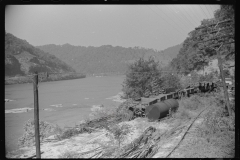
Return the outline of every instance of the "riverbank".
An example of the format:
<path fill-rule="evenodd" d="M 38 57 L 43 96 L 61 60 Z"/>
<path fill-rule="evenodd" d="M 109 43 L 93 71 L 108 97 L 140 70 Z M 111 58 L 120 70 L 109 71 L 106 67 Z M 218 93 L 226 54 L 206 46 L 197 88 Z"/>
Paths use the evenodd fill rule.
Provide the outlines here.
<path fill-rule="evenodd" d="M 46 78 L 45 76 L 44 78 L 39 76 L 39 81 L 44 82 L 56 81 L 67 80 L 77 79 L 86 78 L 86 75 L 80 74 L 82 75 L 70 74 L 60 74 L 62 75 L 58 74 L 60 75 L 50 75 Z M 15 77 L 5 77 L 5 85 L 18 84 L 28 83 L 32 83 L 32 77 L 28 76 L 30 77 L 22 76 L 19 76 Z"/>
<path fill-rule="evenodd" d="M 180 105 L 177 112 L 171 114 L 167 117 L 155 122 L 151 122 L 146 118 L 139 118 L 129 121 L 131 114 L 125 110 L 117 109 L 108 110 L 102 107 L 94 111 L 93 118 L 85 121 L 73 128 L 67 129 L 43 140 L 41 146 L 41 158 L 126 158 L 137 157 L 148 158 L 152 157 L 159 158 L 164 158 L 168 157 L 175 158 L 207 158 L 233 158 L 235 151 L 234 142 L 235 136 L 234 117 L 226 117 L 223 103 L 221 97 L 218 93 L 217 95 L 208 95 L 203 97 L 195 95 L 189 98 L 183 99 L 179 101 Z M 12 158 L 27 158 L 35 155 L 35 148 L 33 145 L 28 147 L 24 147 L 15 152 L 9 153 L 7 157 Z M 115 136 L 116 130 L 127 124 L 129 130 L 121 141 Z M 123 133 L 120 129 L 120 135 Z M 110 129 L 115 127 L 115 130 Z"/>

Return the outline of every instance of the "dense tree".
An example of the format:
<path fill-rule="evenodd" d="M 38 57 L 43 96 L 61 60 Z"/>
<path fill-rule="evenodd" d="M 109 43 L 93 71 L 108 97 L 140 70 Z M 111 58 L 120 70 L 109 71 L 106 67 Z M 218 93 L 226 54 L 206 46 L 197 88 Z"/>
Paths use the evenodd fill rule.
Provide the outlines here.
<path fill-rule="evenodd" d="M 162 80 L 163 82 L 161 86 L 162 86 L 162 88 L 166 89 L 171 88 L 176 90 L 177 89 L 183 88 L 182 87 L 180 82 L 180 78 L 175 74 L 171 73 L 167 73 L 162 76 Z"/>
<path fill-rule="evenodd" d="M 143 60 L 145 59 L 141 58 L 137 61 L 131 65 L 130 64 L 129 69 L 126 75 L 126 78 L 123 84 L 123 90 L 125 98 L 137 98 L 144 97 L 147 90 L 151 92 L 153 92 L 155 85 L 153 84 L 158 84 L 156 85 L 161 86 L 162 81 L 161 78 L 161 73 L 159 69 L 158 70 L 159 63 L 154 61 L 153 57 L 149 57 L 149 59 L 147 60 Z"/>
<path fill-rule="evenodd" d="M 17 59 L 13 56 L 11 55 L 7 55 L 7 57 L 5 59 L 5 76 L 9 76 L 24 75 L 26 74 L 21 70 L 21 65 Z M 12 65 L 13 64 L 15 65 Z"/>
<path fill-rule="evenodd" d="M 180 50 L 178 56 L 171 61 L 171 66 L 173 66 L 178 72 L 183 74 L 186 75 L 190 73 L 191 71 L 195 70 L 199 70 L 203 68 L 203 66 L 207 65 L 208 63 L 208 59 L 204 56 L 205 52 L 201 51 L 199 51 L 193 46 L 194 44 L 193 38 L 194 36 L 194 32 L 192 32 L 188 35 L 190 36 L 184 41 L 183 46 Z"/>
<path fill-rule="evenodd" d="M 205 75 L 200 75 L 199 78 L 199 82 L 207 81 L 208 82 L 212 82 L 214 79 L 214 73 L 210 73 Z"/>
<path fill-rule="evenodd" d="M 162 67 L 161 68 L 161 73 L 162 71 L 161 77 L 163 82 L 161 88 L 165 88 L 165 89 L 169 88 L 174 89 L 178 89 L 182 88 L 180 81 L 180 78 L 178 74 L 177 75 L 177 70 L 172 66 L 171 65 L 171 64 L 166 65 L 168 66 Z"/>
<path fill-rule="evenodd" d="M 207 65 L 209 61 L 216 58 L 216 51 L 211 48 L 207 48 L 204 47 L 214 44 L 218 43 L 222 41 L 232 41 L 233 38 L 225 37 L 228 39 L 221 38 L 220 40 L 218 39 L 207 41 L 204 44 L 206 45 L 202 46 L 201 44 L 197 45 L 196 44 L 197 41 L 204 41 L 213 38 L 216 33 L 215 31 L 213 34 L 209 28 L 203 28 L 205 29 L 191 31 L 186 39 L 183 44 L 183 46 L 180 50 L 178 56 L 171 61 L 171 65 L 179 72 L 181 72 L 185 74 L 185 75 L 189 73 L 194 70 L 198 70 L 203 69 L 205 65 Z M 204 26 L 216 23 L 219 21 L 222 21 L 228 19 L 232 19 L 233 23 L 224 24 L 220 24 L 214 29 L 218 29 L 221 30 L 218 34 L 218 36 L 228 35 L 230 34 L 234 36 L 235 32 L 234 23 L 234 8 L 233 6 L 225 5 L 221 5 L 221 8 L 215 12 L 214 17 L 213 19 L 205 19 L 202 21 L 200 26 Z M 233 60 L 235 51 L 234 44 L 227 44 L 222 47 L 220 53 L 224 59 L 229 60 Z M 205 34 L 205 37 L 201 40 L 199 39 L 199 35 L 202 35 Z M 201 49 L 203 47 L 206 49 L 200 50 L 199 51 L 199 47 Z"/>
<path fill-rule="evenodd" d="M 230 72 L 229 70 L 223 70 L 225 77 L 231 77 Z"/>
<path fill-rule="evenodd" d="M 234 11 L 235 13 L 235 6 L 233 5 L 221 5 L 221 8 L 216 11 L 215 10 L 214 16 L 216 20 L 221 21 L 227 19 L 233 19 L 235 21 L 234 17 L 235 19 Z"/>

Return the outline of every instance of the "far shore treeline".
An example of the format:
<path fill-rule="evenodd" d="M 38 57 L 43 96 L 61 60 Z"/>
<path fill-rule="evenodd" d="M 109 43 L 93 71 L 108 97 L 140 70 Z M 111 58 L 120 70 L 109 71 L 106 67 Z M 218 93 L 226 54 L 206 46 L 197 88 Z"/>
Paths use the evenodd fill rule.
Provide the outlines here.
<path fill-rule="evenodd" d="M 42 82 L 55 81 L 66 80 L 77 79 L 84 78 L 87 76 L 83 74 L 70 73 L 56 74 L 49 74 L 47 77 L 46 74 L 41 74 L 40 72 L 39 77 L 39 81 Z M 28 83 L 32 83 L 32 80 L 33 76 L 17 76 L 13 77 L 5 77 L 5 85 L 15 84 Z"/>

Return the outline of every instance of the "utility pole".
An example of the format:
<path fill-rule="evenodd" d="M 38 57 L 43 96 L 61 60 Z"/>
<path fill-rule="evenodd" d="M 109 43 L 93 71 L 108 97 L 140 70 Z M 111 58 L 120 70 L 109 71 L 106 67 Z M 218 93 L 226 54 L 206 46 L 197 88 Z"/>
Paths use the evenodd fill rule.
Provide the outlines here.
<path fill-rule="evenodd" d="M 38 73 L 36 72 L 35 71 L 33 80 L 34 96 L 34 117 L 35 133 L 35 137 L 36 153 L 36 157 L 40 159 L 41 158 L 40 151 L 40 142 L 39 127 L 39 109 L 38 94 Z"/>
<path fill-rule="evenodd" d="M 234 35 L 232 34 L 228 34 L 230 35 L 223 34 L 223 36 L 216 36 L 224 30 L 229 29 L 229 28 L 232 29 L 230 25 L 230 27 L 219 27 L 220 24 L 225 24 L 233 21 L 231 20 L 223 20 L 225 21 L 218 22 L 215 24 L 213 24 L 206 26 L 196 28 L 196 30 L 207 29 L 211 29 L 211 32 L 208 32 L 208 30 L 207 30 L 207 34 L 201 34 L 200 37 L 201 38 L 206 35 L 210 36 L 210 34 L 217 33 L 211 38 L 210 38 L 207 40 L 197 42 L 196 44 L 200 44 L 199 43 L 203 44 L 206 42 L 211 41 L 214 43 L 217 39 L 217 43 L 219 44 L 214 44 L 210 46 L 211 45 L 203 45 L 206 46 L 201 49 L 203 49 L 210 48 L 216 51 L 217 55 L 218 63 L 219 68 L 222 81 L 222 86 L 223 86 L 225 102 L 227 106 L 228 112 L 231 117 L 232 113 L 232 110 L 231 112 L 229 98 L 225 81 L 225 77 L 224 75 L 222 63 L 222 59 L 220 54 L 220 50 L 223 45 L 233 43 L 235 42 L 233 41 L 230 42 L 229 39 L 228 40 L 228 42 L 223 42 L 224 40 L 220 43 L 219 42 L 221 38 L 231 38 L 229 37 L 234 38 Z M 219 28 L 220 29 L 216 29 L 217 25 Z"/>
<path fill-rule="evenodd" d="M 232 114 L 230 107 L 229 96 L 228 94 L 226 85 L 224 71 L 223 73 L 222 59 L 219 53 L 219 50 L 223 44 L 221 44 L 221 45 L 218 49 L 217 51 L 216 49 L 217 55 L 218 63 L 220 71 L 220 73 L 222 81 L 224 93 L 225 99 L 227 106 L 230 117 Z"/>

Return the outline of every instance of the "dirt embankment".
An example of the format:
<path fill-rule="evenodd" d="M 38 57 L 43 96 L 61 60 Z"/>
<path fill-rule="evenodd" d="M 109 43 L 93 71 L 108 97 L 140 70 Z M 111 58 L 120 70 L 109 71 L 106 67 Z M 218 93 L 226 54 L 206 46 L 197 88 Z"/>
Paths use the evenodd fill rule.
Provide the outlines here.
<path fill-rule="evenodd" d="M 234 157 L 235 151 L 234 143 L 235 137 L 234 117 L 227 117 L 221 100 L 218 95 L 209 95 L 204 97 L 196 96 L 195 95 L 187 99 L 180 100 L 180 106 L 177 112 L 170 115 L 160 121 L 153 122 L 149 122 L 147 118 L 139 118 L 129 121 L 122 121 L 114 125 L 121 126 L 126 125 L 130 126 L 129 130 L 122 140 L 117 139 L 109 129 L 99 127 L 90 133 L 77 134 L 66 139 L 58 140 L 52 136 L 45 139 L 41 146 L 41 158 L 135 158 L 203 158 L 230 158 Z M 35 155 L 35 146 L 30 147 L 24 147 L 15 152 L 8 154 L 8 157 L 15 158 L 26 158 Z"/>

